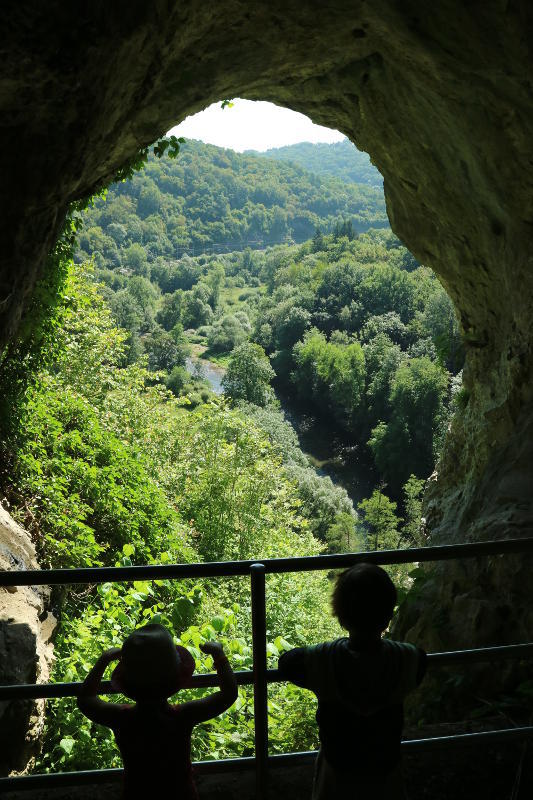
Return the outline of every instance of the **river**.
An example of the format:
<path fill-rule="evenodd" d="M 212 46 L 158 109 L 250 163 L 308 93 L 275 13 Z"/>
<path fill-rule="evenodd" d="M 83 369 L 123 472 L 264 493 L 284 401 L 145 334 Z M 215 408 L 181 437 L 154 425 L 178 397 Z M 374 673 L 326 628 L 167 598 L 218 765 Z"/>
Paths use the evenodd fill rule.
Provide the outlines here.
<path fill-rule="evenodd" d="M 211 390 L 218 395 L 223 394 L 222 381 L 225 373 L 225 369 L 219 365 L 206 359 L 193 356 L 186 359 L 186 368 L 189 373 L 196 376 L 201 377 L 209 382 Z"/>
<path fill-rule="evenodd" d="M 353 443 L 342 429 L 333 423 L 313 415 L 286 396 L 278 394 L 282 409 L 286 418 L 296 431 L 302 451 L 306 454 L 311 464 L 319 474 L 329 476 L 334 483 L 343 487 L 347 492 L 355 506 L 363 499 L 370 496 L 376 485 L 377 479 L 373 464 L 364 448 L 359 444 Z"/>
<path fill-rule="evenodd" d="M 285 417 L 296 431 L 301 448 L 318 474 L 329 476 L 336 485 L 340 485 L 345 489 L 355 505 L 363 499 L 371 495 L 377 481 L 372 462 L 364 447 L 350 441 L 340 427 L 318 418 L 296 404 L 291 397 L 277 393 Z M 222 380 L 226 369 L 217 364 L 193 355 L 186 363 L 187 370 L 193 374 L 200 374 L 208 381 L 213 392 L 218 395 L 223 393 Z"/>

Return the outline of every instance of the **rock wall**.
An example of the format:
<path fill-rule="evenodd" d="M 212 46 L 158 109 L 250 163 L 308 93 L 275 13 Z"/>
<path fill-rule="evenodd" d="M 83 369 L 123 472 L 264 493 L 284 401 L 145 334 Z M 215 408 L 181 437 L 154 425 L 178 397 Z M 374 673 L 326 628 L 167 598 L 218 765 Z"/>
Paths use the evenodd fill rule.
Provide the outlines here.
<path fill-rule="evenodd" d="M 48 682 L 53 650 L 50 639 L 55 627 L 55 618 L 45 610 L 49 593 L 42 587 L 0 587 L 0 684 Z M 6 775 L 12 770 L 23 771 L 39 749 L 39 740 L 44 720 L 44 700 L 34 701 L 0 701 L 0 775 Z M 0 570 L 38 569 L 35 551 L 28 535 L 0 505 Z"/>
<path fill-rule="evenodd" d="M 429 3 L 425 0 L 333 0 L 325 5 L 314 0 L 264 0 L 250 4 L 239 0 L 127 2 L 72 4 L 34 2 L 6 4 L 0 39 L 1 169 L 0 334 L 4 342 L 12 335 L 69 203 L 107 182 L 124 161 L 185 117 L 218 99 L 237 96 L 271 101 L 308 114 L 314 121 L 340 129 L 369 154 L 383 174 L 391 227 L 418 258 L 436 271 L 458 309 L 466 340 L 465 409 L 452 427 L 439 468 L 427 496 L 427 516 L 434 543 L 530 534 L 533 514 L 532 407 L 533 219 L 533 129 L 532 76 L 533 6 L 528 0 Z M 478 622 L 484 602 L 487 615 L 499 620 L 505 606 L 530 609 L 531 562 L 508 560 L 485 581 L 486 566 L 473 562 L 440 566 L 438 586 L 430 581 L 421 593 L 421 613 L 415 624 L 406 617 L 401 627 L 427 643 L 435 639 L 435 609 L 443 608 L 447 622 L 439 637 L 444 642 L 468 641 L 472 645 L 523 638 L 528 629 L 518 616 L 488 627 Z"/>

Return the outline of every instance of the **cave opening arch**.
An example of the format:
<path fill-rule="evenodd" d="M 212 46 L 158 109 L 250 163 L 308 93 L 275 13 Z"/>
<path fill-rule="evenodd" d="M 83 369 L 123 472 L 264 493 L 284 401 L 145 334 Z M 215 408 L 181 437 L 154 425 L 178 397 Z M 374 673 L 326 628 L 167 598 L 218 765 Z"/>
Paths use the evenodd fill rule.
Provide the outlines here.
<path fill-rule="evenodd" d="M 384 177 L 388 214 L 393 230 L 420 261 L 433 268 L 455 303 L 465 335 L 467 352 L 464 380 L 469 402 L 452 427 L 437 474 L 426 495 L 427 521 L 437 542 L 526 535 L 532 520 L 533 382 L 531 315 L 533 308 L 533 272 L 531 265 L 533 161 L 530 146 L 533 123 L 527 43 L 533 24 L 533 10 L 526 2 L 504 8 L 493 0 L 483 5 L 483 26 L 476 8 L 450 2 L 429 10 L 421 0 L 401 8 L 388 0 L 372 4 L 333 2 L 325 12 L 313 2 L 255 3 L 253 9 L 231 0 L 210 7 L 196 1 L 130 6 L 120 1 L 110 9 L 96 3 L 82 15 L 55 0 L 45 8 L 13 10 L 3 46 L 7 67 L 2 77 L 2 223 L 5 245 L 0 256 L 0 335 L 4 343 L 13 334 L 70 202 L 106 183 L 125 160 L 191 113 L 222 96 L 266 100 L 300 111 L 316 122 L 339 129 L 370 155 Z M 533 617 L 525 595 L 527 562 L 512 561 L 487 575 L 456 573 L 458 592 L 452 579 L 433 593 L 433 600 L 450 608 L 449 637 L 464 636 L 472 644 L 523 640 Z M 494 608 L 522 604 L 524 611 L 509 626 Z"/>

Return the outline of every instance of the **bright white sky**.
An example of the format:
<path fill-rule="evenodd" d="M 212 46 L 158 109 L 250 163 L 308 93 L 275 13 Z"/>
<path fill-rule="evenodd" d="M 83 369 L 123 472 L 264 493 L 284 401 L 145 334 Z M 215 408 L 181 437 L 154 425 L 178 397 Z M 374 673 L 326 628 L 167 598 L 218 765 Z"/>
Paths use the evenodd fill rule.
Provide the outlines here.
<path fill-rule="evenodd" d="M 338 131 L 316 125 L 307 117 L 300 113 L 262 101 L 252 101 L 238 98 L 232 101 L 234 107 L 222 109 L 220 102 L 214 103 L 203 111 L 187 118 L 179 125 L 172 129 L 169 133 L 232 149 L 239 152 L 250 149 L 262 151 L 272 148 L 302 142 L 338 142 L 346 138 Z"/>

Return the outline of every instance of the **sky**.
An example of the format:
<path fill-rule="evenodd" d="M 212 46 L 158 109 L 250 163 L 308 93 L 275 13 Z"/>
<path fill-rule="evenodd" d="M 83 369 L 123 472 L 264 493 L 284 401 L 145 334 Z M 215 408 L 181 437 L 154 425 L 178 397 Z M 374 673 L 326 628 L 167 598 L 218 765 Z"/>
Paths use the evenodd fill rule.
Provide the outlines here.
<path fill-rule="evenodd" d="M 262 101 L 252 101 L 238 98 L 232 101 L 234 107 L 222 109 L 220 102 L 214 103 L 203 111 L 187 118 L 168 133 L 191 139 L 196 139 L 240 152 L 250 149 L 261 151 L 276 147 L 303 142 L 338 142 L 346 138 L 338 131 L 316 125 L 307 117 L 300 113 Z"/>

